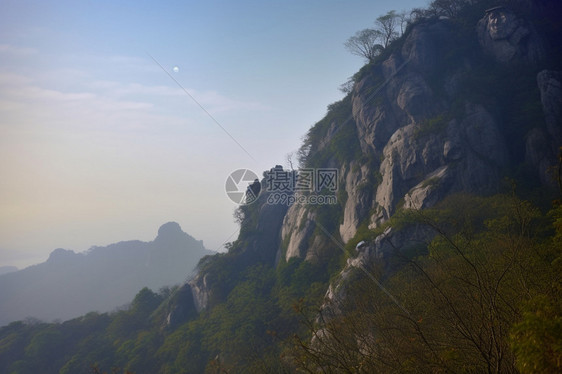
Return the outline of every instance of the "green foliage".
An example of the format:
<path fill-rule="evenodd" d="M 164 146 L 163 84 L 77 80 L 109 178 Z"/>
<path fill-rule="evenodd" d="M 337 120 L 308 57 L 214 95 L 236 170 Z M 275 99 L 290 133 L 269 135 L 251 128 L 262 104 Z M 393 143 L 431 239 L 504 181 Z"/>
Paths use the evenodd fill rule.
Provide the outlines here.
<path fill-rule="evenodd" d="M 299 368 L 313 372 L 321 367 L 324 372 L 496 372 L 516 372 L 516 367 L 523 372 L 556 372 L 560 370 L 562 339 L 561 333 L 560 274 L 561 248 L 554 233 L 543 228 L 545 215 L 528 202 L 506 195 L 483 198 L 461 195 L 448 198 L 434 210 L 405 212 L 397 222 L 426 226 L 437 235 L 429 244 L 429 252 L 394 250 L 409 261 L 385 280 L 384 289 L 369 277 L 353 281 L 345 290 L 346 298 L 336 305 L 338 310 L 347 310 L 346 314 L 333 316 L 321 324 L 308 323 L 309 333 L 318 337 L 315 346 L 298 339 L 295 350 Z M 550 227 L 558 225 L 557 218 L 548 222 Z M 559 217 L 557 208 L 550 216 Z"/>
<path fill-rule="evenodd" d="M 355 254 L 355 249 L 358 243 L 362 241 L 371 241 L 375 239 L 377 235 L 375 234 L 374 230 L 369 229 L 369 220 L 367 219 L 359 225 L 355 234 L 353 238 L 346 243 L 345 248 L 347 256 L 351 256 Z"/>
<path fill-rule="evenodd" d="M 329 271 L 326 271 L 326 267 L 320 264 L 307 261 L 295 257 L 277 268 L 277 295 L 280 307 L 286 312 L 290 312 L 295 302 L 302 298 L 305 298 L 314 304 L 320 302 L 319 297 L 321 296 L 317 291 L 314 285 L 326 285 L 329 279 L 330 275 Z"/>
<path fill-rule="evenodd" d="M 458 369 L 467 372 L 484 372 L 488 366 L 524 372 L 554 372 L 560 369 L 562 314 L 560 302 L 561 289 L 562 208 L 557 207 L 544 214 L 528 202 L 509 196 L 480 197 L 456 195 L 425 211 L 403 210 L 394 215 L 387 225 L 371 231 L 364 222 L 347 247 L 353 247 L 358 240 L 373 239 L 390 225 L 395 232 L 415 225 L 433 230 L 436 236 L 426 247 L 405 246 L 396 249 L 403 262 L 390 264 L 396 271 L 385 275 L 382 261 L 368 268 L 375 279 L 381 279 L 386 292 L 362 272 L 351 274 L 347 281 L 347 304 L 338 305 L 347 313 L 339 318 L 326 318 L 324 328 L 339 339 L 327 345 L 310 345 L 310 333 L 318 333 L 317 312 L 330 280 L 344 265 L 345 255 L 336 247 L 330 263 L 313 263 L 296 258 L 281 262 L 277 268 L 263 264 L 245 265 L 227 270 L 231 290 L 210 309 L 172 331 L 162 328 L 163 318 L 155 316 L 167 310 L 160 307 L 169 293 L 165 290 L 158 294 L 148 289 L 139 291 L 128 309 L 109 314 L 91 313 L 81 318 L 59 324 L 34 324 L 14 323 L 0 329 L 0 371 L 10 373 L 88 373 L 93 364 L 101 372 L 110 372 L 114 366 L 133 373 L 198 373 L 225 370 L 229 372 L 284 372 L 296 370 L 295 365 L 314 371 L 320 367 L 331 373 L 354 367 L 353 372 L 425 371 Z M 206 260 L 201 266 L 229 266 L 236 256 L 227 254 Z M 300 318 L 308 319 L 311 324 L 299 324 Z M 298 347 L 290 346 L 296 335 Z"/>
<path fill-rule="evenodd" d="M 299 161 L 300 165 L 308 168 L 321 167 L 326 167 L 328 159 L 334 158 L 340 162 L 348 161 L 356 157 L 360 154 L 360 150 L 355 123 L 351 114 L 351 94 L 348 94 L 344 99 L 328 106 L 328 111 L 325 117 L 310 129 L 303 140 L 303 144 L 299 152 Z M 328 145 L 323 143 L 329 140 Z"/>
<path fill-rule="evenodd" d="M 230 372 L 282 372 L 287 369 L 280 356 L 285 348 L 285 342 L 296 330 L 298 322 L 292 306 L 306 298 L 308 305 L 319 305 L 330 275 L 325 266 L 295 259 L 277 269 L 261 264 L 239 268 L 238 274 L 230 273 L 232 288 L 224 301 L 173 331 L 163 330 L 160 323 L 163 319 L 154 315 L 167 309 L 160 307 L 170 295 L 165 289 L 159 294 L 145 288 L 138 293 L 128 309 L 109 314 L 91 313 L 81 318 L 60 324 L 46 324 L 28 325 L 16 323 L 0 329 L 0 371 L 24 373 L 38 372 L 49 373 L 89 373 L 93 370 L 100 373 L 114 372 L 149 373 L 191 373 L 212 372 L 219 367 Z"/>
<path fill-rule="evenodd" d="M 151 323 L 150 318 L 152 312 L 154 312 L 163 301 L 163 297 L 155 293 L 147 288 L 143 288 L 135 297 L 129 309 L 118 312 L 113 316 L 112 321 L 108 327 L 108 332 L 110 336 L 114 338 L 116 344 L 122 343 L 124 339 L 128 340 L 135 337 L 136 332 L 150 327 Z"/>
<path fill-rule="evenodd" d="M 156 309 L 163 300 L 160 296 L 149 289 L 145 287 L 136 295 L 132 303 L 130 310 L 133 314 L 138 314 L 144 317 L 148 317 L 152 311 Z"/>
<path fill-rule="evenodd" d="M 546 292 L 537 294 L 522 304 L 522 319 L 512 327 L 510 339 L 511 346 L 517 358 L 516 364 L 521 373 L 550 373 L 562 371 L 562 280 L 560 274 L 562 274 L 562 206 L 558 205 L 549 212 L 549 216 L 552 220 L 552 226 L 555 234 L 543 246 L 538 249 L 542 261 L 539 265 L 549 264 L 556 277 L 551 278 L 542 274 L 537 274 L 541 283 L 546 283 Z"/>
<path fill-rule="evenodd" d="M 521 373 L 552 373 L 562 371 L 562 309 L 560 302 L 562 295 L 560 293 L 553 295 L 540 295 L 527 302 L 523 310 L 523 319 L 512 327 L 511 344 L 517 357 L 517 367 Z"/>

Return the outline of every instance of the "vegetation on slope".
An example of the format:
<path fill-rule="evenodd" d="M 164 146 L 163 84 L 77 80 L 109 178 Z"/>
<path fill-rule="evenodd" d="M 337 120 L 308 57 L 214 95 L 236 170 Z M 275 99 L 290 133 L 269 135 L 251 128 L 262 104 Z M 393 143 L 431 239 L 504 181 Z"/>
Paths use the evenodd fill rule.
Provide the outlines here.
<path fill-rule="evenodd" d="M 161 307 L 172 290 L 163 290 L 158 294 L 146 289 L 139 292 L 129 309 L 108 314 L 91 313 L 81 318 L 58 324 L 16 322 L 0 329 L 0 371 L 8 373 L 90 373 L 93 367 L 107 371 L 116 366 L 136 373 L 180 373 L 225 372 L 292 372 L 298 369 L 311 372 L 321 369 L 325 372 L 401 372 L 416 371 L 553 372 L 560 369 L 562 330 L 562 281 L 562 206 L 556 205 L 545 214 L 529 203 L 512 196 L 500 195 L 488 198 L 460 195 L 449 198 L 433 210 L 407 212 L 401 219 L 430 227 L 436 235 L 421 255 L 396 252 L 401 269 L 384 281 L 386 290 L 395 297 L 394 301 L 368 277 L 359 275 L 348 292 L 349 296 L 339 308 L 347 313 L 325 317 L 326 324 L 316 317 L 330 276 L 324 268 L 296 258 L 276 268 L 262 264 L 248 267 L 237 274 L 234 287 L 225 301 L 172 331 L 166 329 Z"/>
<path fill-rule="evenodd" d="M 313 263 L 296 258 L 274 264 L 247 253 L 247 249 L 260 238 L 255 229 L 260 212 L 259 205 L 245 207 L 238 212 L 242 223 L 241 236 L 230 247 L 229 253 L 206 258 L 200 265 L 200 270 L 213 274 L 208 280 L 216 291 L 212 306 L 173 330 L 166 325 L 166 307 L 174 290 L 142 290 L 128 309 L 105 314 L 93 313 L 64 323 L 16 322 L 0 329 L 0 373 L 79 373 L 121 371 L 148 373 L 348 372 L 353 373 L 392 372 L 504 372 L 545 373 L 561 371 L 562 358 L 562 315 L 561 294 L 562 208 L 559 201 L 545 209 L 541 201 L 540 208 L 512 194 L 489 197 L 454 195 L 431 210 L 403 211 L 387 223 L 397 229 L 412 224 L 424 226 L 436 234 L 433 239 L 414 251 L 403 253 L 397 250 L 391 274 L 381 274 L 382 263 L 370 270 L 373 278 L 356 274 L 347 296 L 337 308 L 347 313 L 327 315 L 321 306 L 332 275 L 340 272 L 347 255 L 336 249 L 329 263 Z M 351 94 L 330 107 L 327 116 L 309 131 L 301 151 L 301 161 L 305 167 L 333 167 L 361 158 L 351 111 Z M 483 58 L 482 66 L 475 66 L 475 80 L 499 88 L 492 93 L 469 89 L 466 93 L 506 114 L 505 124 L 511 124 L 514 154 L 520 147 L 518 142 L 536 115 L 536 93 L 529 88 L 523 98 L 511 98 L 511 92 L 502 92 L 508 81 L 521 71 L 499 71 Z M 468 30 L 491 2 L 478 2 L 474 8 L 455 7 L 460 1 L 433 1 L 428 13 L 458 17 L 458 31 Z M 341 207 L 317 211 L 323 225 L 335 231 L 341 219 Z M 349 254 L 360 239 L 374 239 L 381 231 L 372 231 L 364 224 L 346 249 Z M 367 73 L 399 44 L 398 39 L 357 74 L 357 79 Z M 458 57 L 452 50 L 449 63 L 465 53 L 467 44 L 459 43 Z M 533 97 L 527 116 L 519 116 L 529 97 Z M 521 75 L 518 79 L 527 87 L 531 76 Z M 439 120 L 427 124 L 430 129 L 440 126 Z M 383 283 L 384 291 L 373 279 Z"/>

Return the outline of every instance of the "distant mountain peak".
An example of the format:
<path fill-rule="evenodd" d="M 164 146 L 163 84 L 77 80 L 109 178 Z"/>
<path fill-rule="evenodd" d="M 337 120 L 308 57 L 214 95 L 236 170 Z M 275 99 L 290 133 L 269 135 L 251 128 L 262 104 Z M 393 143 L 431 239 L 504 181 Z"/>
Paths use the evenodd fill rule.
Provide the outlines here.
<path fill-rule="evenodd" d="M 61 248 L 56 248 L 58 249 L 53 250 L 49 256 L 47 262 L 57 262 L 62 260 L 66 260 L 80 256 L 81 255 L 77 253 L 72 250 L 69 250 Z"/>
<path fill-rule="evenodd" d="M 155 242 L 179 243 L 191 239 L 195 241 L 189 234 L 185 233 L 177 222 L 170 221 L 164 224 L 159 228 L 157 237 L 155 238 Z"/>
<path fill-rule="evenodd" d="M 93 310 L 107 312 L 131 300 L 144 286 L 154 290 L 183 283 L 195 268 L 201 257 L 214 253 L 205 249 L 202 242 L 185 233 L 177 222 L 167 222 L 159 228 L 157 238 L 150 242 L 135 240 L 122 241 L 104 246 L 93 246 L 86 253 L 60 248 L 53 250 L 46 262 L 16 272 L 12 275 L 0 277 L 0 327 L 16 320 L 20 320 L 33 313 L 33 316 L 42 320 L 70 319 Z M 0 273 L 12 270 L 0 266 Z M 0 364 L 0 373 L 4 371 Z"/>
<path fill-rule="evenodd" d="M 158 233 L 158 237 L 164 236 L 168 236 L 182 234 L 184 233 L 179 224 L 176 222 L 171 221 L 164 224 L 159 228 Z"/>

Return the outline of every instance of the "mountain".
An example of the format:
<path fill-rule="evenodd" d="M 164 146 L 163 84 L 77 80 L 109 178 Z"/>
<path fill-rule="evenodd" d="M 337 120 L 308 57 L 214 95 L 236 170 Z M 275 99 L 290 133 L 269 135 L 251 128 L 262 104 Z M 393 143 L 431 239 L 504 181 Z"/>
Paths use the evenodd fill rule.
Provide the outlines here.
<path fill-rule="evenodd" d="M 374 344 L 374 336 L 361 336 L 361 328 L 342 330 L 341 324 L 357 312 L 357 305 L 372 309 L 364 300 L 379 304 L 382 297 L 397 300 L 373 277 L 392 280 L 414 256 L 427 255 L 433 240 L 451 240 L 453 234 L 442 230 L 423 215 L 403 218 L 407 211 L 427 211 L 438 216 L 443 227 L 478 226 L 482 236 L 492 235 L 484 229 L 486 220 L 513 220 L 520 214 L 508 209 L 509 194 L 530 198 L 544 208 L 560 194 L 559 150 L 562 145 L 562 79 L 557 14 L 547 3 L 515 2 L 503 6 L 482 0 L 459 10 L 457 14 L 422 18 L 372 62 L 364 66 L 352 79 L 353 90 L 341 101 L 329 106 L 327 116 L 310 129 L 299 152 L 302 172 L 337 169 L 337 204 L 270 204 L 278 198 L 266 186 L 279 167 L 264 173 L 262 193 L 254 204 L 238 208 L 242 231 L 227 253 L 209 258 L 199 266 L 199 273 L 179 290 L 194 299 L 173 300 L 168 320 L 172 329 L 193 318 L 193 311 L 215 311 L 226 306 L 234 306 L 246 299 L 240 294 L 251 281 L 247 273 L 260 266 L 275 269 L 277 279 L 269 295 L 283 301 L 287 294 L 320 304 L 318 315 L 309 319 L 308 339 L 299 340 L 296 360 L 309 371 L 342 372 L 364 365 L 364 372 L 391 371 L 390 366 L 369 366 L 357 351 L 369 351 Z M 241 359 L 242 351 L 223 343 L 214 345 L 238 371 L 250 366 Z M 489 354 L 466 365 L 471 368 L 503 363 L 515 370 L 514 357 Z M 488 340 L 502 339 L 502 349 L 507 349 L 509 326 L 521 316 L 519 311 L 509 316 L 509 324 L 494 326 L 503 332 L 500 338 L 489 331 Z M 544 271 L 559 285 L 555 265 L 547 269 L 529 268 L 525 277 Z M 549 244 L 552 251 L 544 261 L 560 258 L 560 245 Z M 351 296 L 364 279 L 375 281 L 367 290 Z M 288 198 L 320 196 L 324 193 L 298 192 Z M 527 266 L 527 254 L 520 253 L 518 266 Z M 448 368 L 428 358 L 422 365 Z M 180 305 L 189 305 L 191 313 L 176 313 Z M 315 289 L 319 284 L 328 285 L 324 292 Z M 475 344 L 476 351 L 493 347 Z M 502 265 L 506 272 L 516 263 Z M 357 346 L 362 338 L 369 348 Z M 330 325 L 330 319 L 339 320 L 335 327 Z M 261 356 L 272 352 L 260 349 Z M 417 275 L 417 282 L 427 281 Z M 495 252 L 488 255 L 491 262 Z"/>
<path fill-rule="evenodd" d="M 14 266 L 0 266 L 0 275 L 1 275 L 13 272 L 18 270 L 18 268 Z"/>
<path fill-rule="evenodd" d="M 346 97 L 328 107 L 327 115 L 309 130 L 299 151 L 299 170 L 285 170 L 279 165 L 263 173 L 259 197 L 235 211 L 241 232 L 226 252 L 202 258 L 193 276 L 175 290 L 156 293 L 144 288 L 127 309 L 106 314 L 92 313 L 61 324 L 14 323 L 0 330 L 0 371 L 21 372 L 85 373 L 89 365 L 97 364 L 100 371 L 117 367 L 137 373 L 186 373 L 219 372 L 245 373 L 284 372 L 366 373 L 381 372 L 433 372 L 544 373 L 561 371 L 562 313 L 562 206 L 560 202 L 562 127 L 562 55 L 559 5 L 548 1 L 475 1 L 435 0 L 428 9 L 418 11 L 406 30 L 352 77 Z"/>
<path fill-rule="evenodd" d="M 92 247 L 85 254 L 59 248 L 53 251 L 46 262 L 0 276 L 0 325 L 30 317 L 48 321 L 69 319 L 92 311 L 107 312 L 130 302 L 138 291 L 145 287 L 157 290 L 163 287 L 182 283 L 194 268 L 201 257 L 214 253 L 205 249 L 203 244 L 181 230 L 180 226 L 174 222 L 169 222 L 159 228 L 157 236 L 153 242 L 125 241 L 103 247 Z"/>
<path fill-rule="evenodd" d="M 504 6 L 486 9 L 482 3 L 460 22 L 454 22 L 447 17 L 425 19 L 414 26 L 373 62 L 361 69 L 353 78 L 353 90 L 341 101 L 331 105 L 325 118 L 309 129 L 300 152 L 304 169 L 338 169 L 338 204 L 292 204 L 285 212 L 278 208 L 278 215 L 271 217 L 267 191 L 260 196 L 255 207 L 242 207 L 243 225 L 255 219 L 258 226 L 283 221 L 271 232 L 279 239 L 265 246 L 255 239 L 244 240 L 244 229 L 235 248 L 242 253 L 252 253 L 254 261 L 274 265 L 297 258 L 316 263 L 324 263 L 338 251 L 331 235 L 342 245 L 358 243 L 387 225 L 393 215 L 402 209 L 429 209 L 453 194 L 464 193 L 487 196 L 509 190 L 511 179 L 521 190 L 541 192 L 547 198 L 556 196 L 557 180 L 551 171 L 557 169 L 559 148 L 562 144 L 562 72 L 545 68 L 557 64 L 546 35 L 540 34 L 533 23 Z M 211 267 L 208 274 L 204 269 L 189 283 L 195 291 L 197 305 L 204 308 L 218 291 L 200 282 L 216 270 Z M 248 229 L 250 238 L 261 237 L 261 231 Z M 401 233 L 401 241 L 411 241 L 411 235 Z M 389 253 L 377 253 L 382 258 Z"/>

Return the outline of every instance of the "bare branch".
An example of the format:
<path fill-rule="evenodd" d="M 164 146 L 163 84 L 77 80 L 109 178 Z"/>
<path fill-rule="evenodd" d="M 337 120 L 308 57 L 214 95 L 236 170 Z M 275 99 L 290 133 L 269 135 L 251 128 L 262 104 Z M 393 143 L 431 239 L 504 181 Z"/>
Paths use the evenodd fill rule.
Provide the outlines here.
<path fill-rule="evenodd" d="M 383 51 L 383 46 L 379 42 L 383 36 L 379 30 L 371 29 L 365 29 L 360 31 L 359 31 L 353 36 L 348 39 L 344 45 L 351 53 L 366 58 L 370 62 Z"/>

